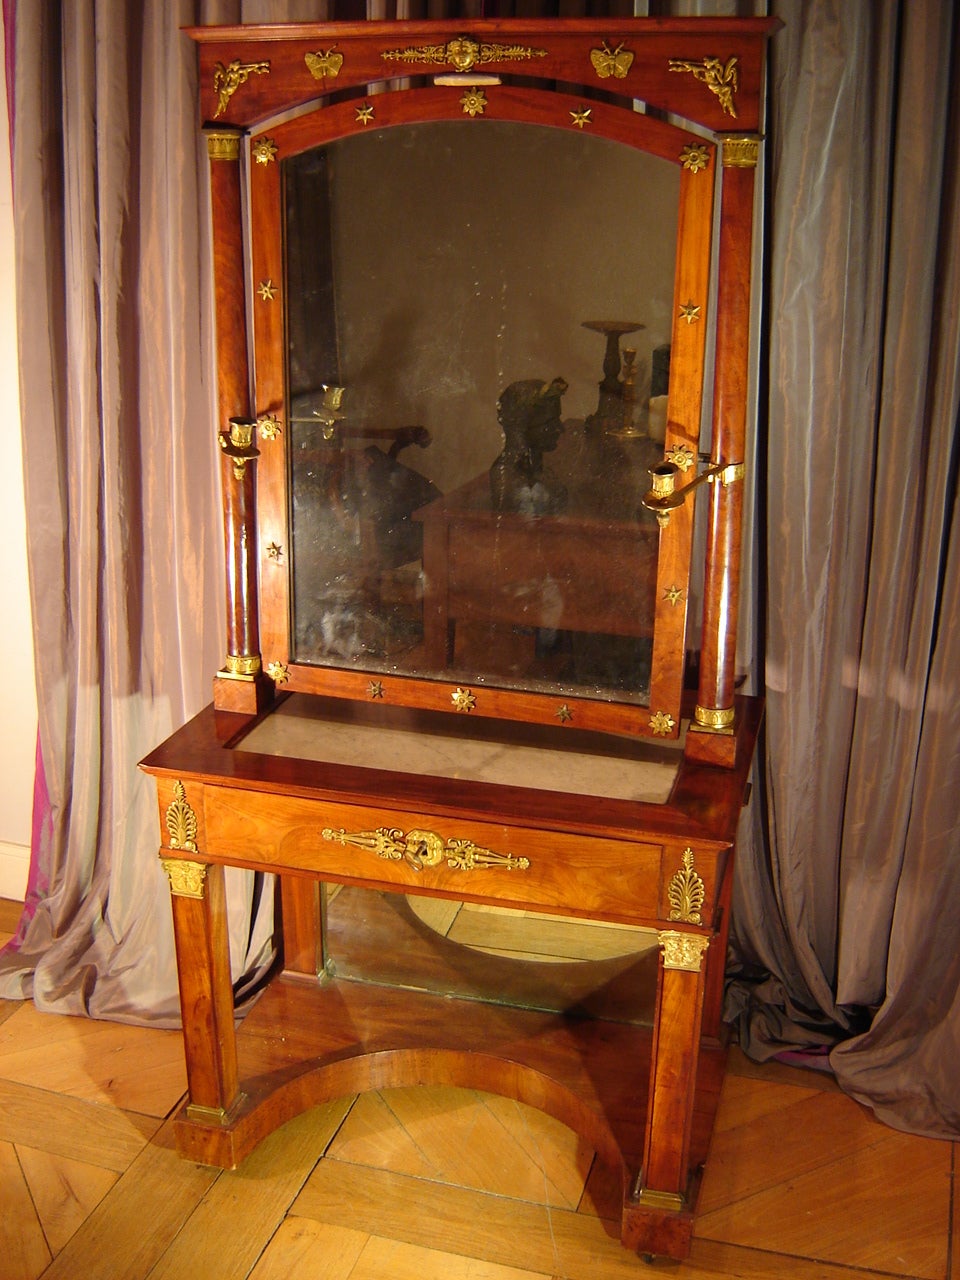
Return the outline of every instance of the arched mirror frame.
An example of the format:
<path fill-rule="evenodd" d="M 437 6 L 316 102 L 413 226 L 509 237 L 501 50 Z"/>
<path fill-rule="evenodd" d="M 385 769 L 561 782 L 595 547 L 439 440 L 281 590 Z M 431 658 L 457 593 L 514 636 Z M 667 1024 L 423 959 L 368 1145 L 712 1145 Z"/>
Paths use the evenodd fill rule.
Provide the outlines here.
<path fill-rule="evenodd" d="M 692 521 L 691 503 L 675 511 L 659 537 L 651 708 L 569 694 L 556 695 L 491 687 L 491 682 L 471 685 L 474 715 L 557 723 L 558 707 L 565 706 L 569 722 L 581 728 L 654 733 L 651 721 L 667 735 L 679 722 Z M 291 616 L 290 579 L 283 558 L 269 557 L 263 547 L 289 547 L 291 539 L 288 486 L 289 462 L 282 444 L 292 433 L 282 431 L 261 444 L 258 474 L 262 655 L 269 669 L 277 662 L 286 669 L 286 688 L 370 701 L 370 688 L 386 702 L 443 711 L 453 709 L 452 694 L 463 685 L 441 674 L 425 678 L 294 662 L 287 623 Z M 590 111 L 593 133 L 650 151 L 681 168 L 675 298 L 705 299 L 708 276 L 715 148 L 695 136 L 628 109 L 592 101 Z M 421 89 L 399 89 L 362 100 L 341 102 L 257 132 L 251 138 L 251 149 L 276 146 L 276 162 L 367 128 L 357 116 L 362 107 L 374 104 L 376 124 L 383 129 L 402 123 L 463 119 L 463 85 Z M 673 394 L 669 403 L 666 453 L 692 462 L 698 449 L 706 324 L 687 324 L 676 308 L 671 353 Z M 254 282 L 283 280 L 284 273 L 281 225 L 282 176 L 280 163 L 254 163 L 250 175 Z M 283 349 L 282 308 L 277 298 L 255 298 L 254 315 L 257 414 L 285 424 L 289 418 L 282 363 L 275 354 Z M 467 129 L 482 129 L 492 119 L 576 129 L 572 119 L 580 100 L 568 95 L 503 85 L 486 89 L 488 104 L 483 117 L 470 120 Z"/>
<path fill-rule="evenodd" d="M 245 711 L 268 704 L 277 686 L 361 699 L 384 696 L 400 704 L 455 711 L 449 683 L 291 664 L 288 640 L 289 586 L 276 550 L 287 538 L 286 468 L 275 442 L 284 435 L 283 312 L 256 292 L 260 283 L 281 278 L 279 156 L 363 128 L 350 89 L 387 88 L 374 96 L 379 124 L 462 117 L 463 82 L 413 90 L 397 86 L 396 72 L 456 78 L 453 45 L 494 52 L 491 70 L 504 82 L 487 91 L 497 117 L 573 127 L 573 110 L 586 105 L 596 132 L 670 158 L 682 168 L 667 453 L 676 447 L 698 453 L 706 324 L 690 323 L 689 302 L 707 316 L 711 242 L 717 248 L 711 469 L 716 481 L 702 491 L 708 505 L 700 676 L 687 755 L 730 765 L 736 753 L 734 680 L 748 359 L 753 188 L 759 144 L 758 121 L 764 41 L 774 24 L 767 20 L 635 20 L 599 25 L 590 20 L 557 22 L 371 23 L 275 28 L 196 29 L 190 33 L 201 43 L 201 90 L 211 161 L 227 583 L 227 658 L 215 682 L 215 704 Z M 577 727 L 674 737 L 680 727 L 685 611 L 670 600 L 675 585 L 687 592 L 692 502 L 674 508 L 661 538 L 650 706 L 576 699 Z M 485 688 L 481 706 L 471 699 L 474 714 L 557 723 L 556 697 Z M 514 87 L 508 79 L 531 69 L 516 60 L 516 50 L 535 50 L 537 80 L 557 82 L 558 93 Z M 250 158 L 251 244 L 245 245 L 241 165 Z M 633 110 L 635 100 L 690 122 L 688 132 Z M 713 223 L 717 141 L 722 161 L 717 227 Z M 247 321 L 253 314 L 256 383 L 251 384 Z M 708 164 L 684 162 L 688 146 L 699 147 Z M 290 115 L 313 101 L 317 108 L 304 115 Z M 252 276 L 247 278 L 245 250 L 252 256 Z"/>

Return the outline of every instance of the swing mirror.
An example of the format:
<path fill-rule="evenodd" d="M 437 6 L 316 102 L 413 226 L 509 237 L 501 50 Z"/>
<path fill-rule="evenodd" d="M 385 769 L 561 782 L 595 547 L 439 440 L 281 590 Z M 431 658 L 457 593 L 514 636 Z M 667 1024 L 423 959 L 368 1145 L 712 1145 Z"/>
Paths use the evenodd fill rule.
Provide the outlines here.
<path fill-rule="evenodd" d="M 520 119 L 416 119 L 430 91 L 380 95 L 372 119 L 352 102 L 309 113 L 269 131 L 281 163 L 251 167 L 255 276 L 280 283 L 283 326 L 255 307 L 259 404 L 284 431 L 261 447 L 260 535 L 274 553 L 262 571 L 264 633 L 277 638 L 289 687 L 376 700 L 388 685 L 391 701 L 512 718 L 572 720 L 581 727 L 648 732 L 654 702 L 670 732 L 679 723 L 691 541 L 689 518 L 664 529 L 642 503 L 652 476 L 681 430 L 680 461 L 695 457 L 702 392 L 702 345 L 678 333 L 678 255 L 702 261 L 709 255 L 710 200 L 684 208 L 688 183 L 680 157 L 690 137 L 637 111 L 612 110 L 611 136 L 577 126 L 566 100 L 566 128 L 534 119 L 557 94 L 516 91 Z M 389 127 L 375 127 L 382 99 L 397 100 Z"/>

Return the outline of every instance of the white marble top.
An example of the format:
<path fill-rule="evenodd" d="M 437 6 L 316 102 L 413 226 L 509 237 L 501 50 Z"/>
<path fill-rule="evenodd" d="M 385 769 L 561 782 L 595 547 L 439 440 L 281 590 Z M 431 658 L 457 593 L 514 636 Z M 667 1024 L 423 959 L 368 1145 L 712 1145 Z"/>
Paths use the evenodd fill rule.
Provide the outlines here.
<path fill-rule="evenodd" d="M 525 726 L 485 725 L 471 732 L 459 718 L 446 731 L 441 722 L 448 717 L 436 716 L 405 724 L 402 713 L 378 719 L 368 707 L 353 713 L 349 704 L 336 704 L 306 695 L 292 695 L 236 744 L 237 750 L 455 779 L 464 779 L 585 795 L 663 804 L 667 800 L 681 760 L 683 741 L 666 743 L 583 735 L 564 743 L 564 729 L 548 734 L 529 733 Z"/>

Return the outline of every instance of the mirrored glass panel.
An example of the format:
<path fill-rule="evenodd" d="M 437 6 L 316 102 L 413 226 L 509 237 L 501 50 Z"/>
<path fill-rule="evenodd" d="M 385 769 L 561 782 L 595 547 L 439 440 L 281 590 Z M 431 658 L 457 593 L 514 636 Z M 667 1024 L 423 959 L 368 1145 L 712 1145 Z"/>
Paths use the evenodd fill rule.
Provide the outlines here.
<path fill-rule="evenodd" d="M 325 964 L 338 978 L 431 992 L 511 1006 L 646 1025 L 652 1024 L 658 962 L 657 933 L 653 930 L 410 894 L 402 895 L 349 886 L 325 885 Z"/>
<path fill-rule="evenodd" d="M 645 701 L 648 695 L 658 541 L 657 521 L 639 503 L 663 452 L 679 193 L 678 166 L 646 153 L 577 131 L 487 120 L 414 124 L 350 136 L 284 161 L 288 397 L 291 447 L 292 657 L 299 663 L 488 682 L 499 686 Z"/>

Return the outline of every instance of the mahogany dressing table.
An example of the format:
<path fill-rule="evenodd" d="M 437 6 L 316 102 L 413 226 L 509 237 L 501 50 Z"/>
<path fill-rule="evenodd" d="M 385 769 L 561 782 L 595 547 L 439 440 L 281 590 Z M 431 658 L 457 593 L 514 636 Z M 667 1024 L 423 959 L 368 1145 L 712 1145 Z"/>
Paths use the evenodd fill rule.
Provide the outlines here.
<path fill-rule="evenodd" d="M 736 695 L 735 660 L 746 426 L 753 209 L 767 20 L 584 19 L 197 28 L 202 112 L 210 157 L 226 579 L 227 654 L 209 706 L 142 762 L 158 784 L 162 862 L 170 882 L 190 1097 L 176 1120 L 179 1149 L 187 1158 L 232 1168 L 275 1126 L 323 1100 L 364 1089 L 443 1082 L 502 1093 L 550 1112 L 582 1135 L 621 1177 L 623 1244 L 646 1255 L 686 1256 L 724 1065 L 720 1012 L 735 840 L 760 718 L 760 700 Z M 437 910 L 461 903 L 647 932 L 633 952 L 551 965 L 460 942 L 436 927 Z M 237 1027 L 227 942 L 223 868 L 230 865 L 278 876 L 277 973 Z M 523 444 L 512 506 L 490 505 L 489 474 L 503 444 L 496 413 L 510 392 L 530 418 L 563 386 L 563 424 L 543 449 Z M 607 337 L 598 392 L 598 330 Z"/>

